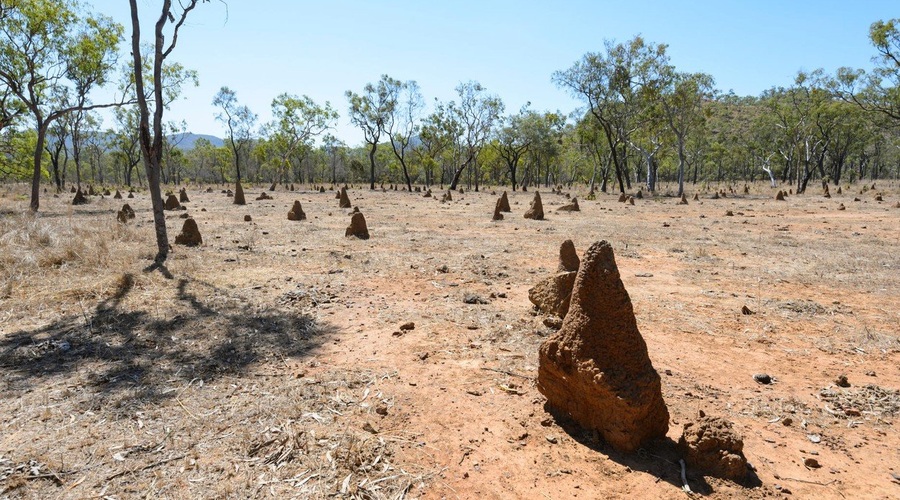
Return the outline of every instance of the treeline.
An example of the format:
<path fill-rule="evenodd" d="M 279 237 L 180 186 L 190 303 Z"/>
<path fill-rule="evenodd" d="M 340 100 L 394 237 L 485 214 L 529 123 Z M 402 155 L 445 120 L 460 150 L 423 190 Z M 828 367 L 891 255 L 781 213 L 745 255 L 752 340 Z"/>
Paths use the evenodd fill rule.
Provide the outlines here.
<path fill-rule="evenodd" d="M 674 184 L 679 195 L 687 184 L 738 183 L 763 179 L 803 192 L 812 180 L 837 183 L 900 177 L 900 37 L 896 20 L 874 23 L 868 35 L 875 51 L 876 68 L 870 73 L 844 67 L 832 76 L 820 71 L 798 73 L 792 86 L 771 88 L 758 96 L 737 96 L 716 91 L 711 75 L 680 72 L 670 63 L 665 45 L 650 43 L 638 37 L 623 43 L 611 42 L 552 76 L 559 87 L 581 100 L 583 107 L 570 113 L 532 110 L 530 105 L 508 113 L 501 99 L 473 80 L 457 85 L 455 100 L 436 102 L 429 113 L 416 81 L 400 81 L 384 75 L 358 92 L 346 91 L 347 118 L 364 133 L 364 143 L 350 146 L 328 133 L 340 115 L 329 102 L 321 106 L 308 97 L 285 93 L 272 100 L 272 122 L 262 124 L 227 86 L 212 98 L 227 137 L 220 148 L 201 138 L 189 149 L 180 148 L 188 124 L 169 123 L 165 132 L 160 176 L 163 183 L 229 183 L 239 180 L 262 183 L 314 183 L 423 184 L 476 189 L 485 184 L 519 187 L 581 184 L 601 190 L 627 191 L 639 185 L 654 193 L 662 182 Z M 117 102 L 113 127 L 103 128 L 94 108 L 85 98 L 71 103 L 74 90 L 83 90 L 77 71 L 54 80 L 55 90 L 38 100 L 22 94 L 23 75 L 0 69 L 0 180 L 37 178 L 62 190 L 69 184 L 140 185 L 147 183 L 139 144 L 138 113 L 131 99 Z M 22 34 L 7 10 L 0 21 L 4 37 L 0 42 L 8 64 L 24 64 L 7 53 Z M 168 67 L 167 101 L 171 102 L 195 75 L 177 64 Z"/>

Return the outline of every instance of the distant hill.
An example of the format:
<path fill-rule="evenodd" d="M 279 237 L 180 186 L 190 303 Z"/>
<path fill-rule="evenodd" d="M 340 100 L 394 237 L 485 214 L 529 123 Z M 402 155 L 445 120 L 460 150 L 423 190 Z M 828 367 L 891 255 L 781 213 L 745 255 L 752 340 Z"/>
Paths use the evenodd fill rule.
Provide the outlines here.
<path fill-rule="evenodd" d="M 214 147 L 220 147 L 224 145 L 224 140 L 215 136 L 204 134 L 196 134 L 189 132 L 188 133 L 171 136 L 169 138 L 174 141 L 178 141 L 178 148 L 185 151 L 188 151 L 193 149 L 197 140 L 201 138 L 208 140 Z"/>

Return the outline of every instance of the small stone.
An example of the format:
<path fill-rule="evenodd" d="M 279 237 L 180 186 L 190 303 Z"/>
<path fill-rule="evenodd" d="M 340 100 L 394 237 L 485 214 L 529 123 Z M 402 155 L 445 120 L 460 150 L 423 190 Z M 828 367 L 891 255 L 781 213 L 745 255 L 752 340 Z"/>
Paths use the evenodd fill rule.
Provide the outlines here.
<path fill-rule="evenodd" d="M 835 380 L 835 384 L 840 387 L 845 388 L 850 387 L 851 385 L 848 380 L 847 376 L 843 374 L 840 374 Z"/>
<path fill-rule="evenodd" d="M 743 315 L 751 315 L 755 313 L 751 310 L 745 305 L 744 304 L 741 311 Z"/>
<path fill-rule="evenodd" d="M 377 406 L 375 410 L 378 415 L 385 416 L 388 414 L 388 410 L 387 406 L 381 404 Z"/>
<path fill-rule="evenodd" d="M 755 374 L 753 377 L 756 382 L 760 384 L 767 385 L 772 383 L 772 378 L 770 375 L 763 373 L 758 373 L 760 374 Z"/>
<path fill-rule="evenodd" d="M 558 442 L 558 440 L 555 436 L 549 435 L 545 437 L 547 441 L 552 444 L 557 444 Z"/>
<path fill-rule="evenodd" d="M 817 459 L 810 457 L 808 457 L 804 459 L 804 466 L 811 469 L 817 469 L 821 467 L 821 465 L 817 460 Z"/>
<path fill-rule="evenodd" d="M 463 298 L 463 302 L 467 304 L 490 304 L 487 300 L 476 294 L 472 293 L 466 293 Z"/>
<path fill-rule="evenodd" d="M 414 330 L 415 328 L 415 323 L 413 322 L 408 322 L 403 324 L 399 327 L 401 331 L 405 331 Z"/>
<path fill-rule="evenodd" d="M 370 423 L 369 422 L 365 422 L 362 427 L 363 429 L 364 430 L 370 433 L 374 434 L 378 434 L 378 430 Z"/>
<path fill-rule="evenodd" d="M 790 417 L 785 417 L 781 422 L 783 426 L 788 426 L 792 425 L 793 421 L 794 420 Z"/>
<path fill-rule="evenodd" d="M 248 214 L 243 216 L 245 217 L 243 218 L 245 222 L 251 222 L 252 220 L 252 216 Z"/>

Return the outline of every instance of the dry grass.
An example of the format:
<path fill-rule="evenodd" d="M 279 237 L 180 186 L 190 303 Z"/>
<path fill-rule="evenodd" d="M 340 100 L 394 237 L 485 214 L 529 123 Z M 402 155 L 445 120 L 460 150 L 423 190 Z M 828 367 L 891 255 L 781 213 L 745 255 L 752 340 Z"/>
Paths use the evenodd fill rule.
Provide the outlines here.
<path fill-rule="evenodd" d="M 539 495 L 525 486 L 552 481 L 560 496 L 621 496 L 641 490 L 666 498 L 669 477 L 645 464 L 603 459 L 555 426 L 549 427 L 534 383 L 538 345 L 551 331 L 525 300 L 529 286 L 554 270 L 560 241 L 573 237 L 579 250 L 598 239 L 610 239 L 655 364 L 664 374 L 665 398 L 679 423 L 701 408 L 740 420 L 753 453 L 769 453 L 752 439 L 774 417 L 791 416 L 822 428 L 833 443 L 848 423 L 823 411 L 818 390 L 830 383 L 831 371 L 878 369 L 882 397 L 900 383 L 891 369 L 898 353 L 897 210 L 886 210 L 900 194 L 896 186 L 878 185 L 891 195 L 883 205 L 842 200 L 849 209 L 841 213 L 799 196 L 777 205 L 763 186 L 753 186 L 753 194 L 676 206 L 670 198 L 647 199 L 629 207 L 600 192 L 576 214 L 556 213 L 565 197 L 545 194 L 545 223 L 520 218 L 533 193 L 510 193 L 513 214 L 499 224 L 489 221 L 495 196 L 468 192 L 445 204 L 413 195 L 350 190 L 351 201 L 365 213 L 373 239 L 360 241 L 342 237 L 349 219 L 330 193 L 274 192 L 274 199 L 236 207 L 220 194 L 191 189 L 190 212 L 199 222 L 205 245 L 192 249 L 175 248 L 164 272 L 144 272 L 152 255 L 152 228 L 146 196 L 128 200 L 139 212 L 136 221 L 124 226 L 114 222 L 119 203 L 100 199 L 77 209 L 51 197 L 39 216 L 26 215 L 21 187 L 0 187 L 0 425 L 0 497 L 319 498 L 513 498 Z M 284 218 L 294 198 L 301 201 L 311 220 L 297 224 Z M 750 376 L 765 368 L 778 383 L 759 389 Z M 861 433 L 888 426 L 881 417 L 851 430 Z M 753 491 L 717 484 L 733 497 L 754 496 Z M 877 454 L 859 450 L 854 458 L 869 465 Z M 794 426 L 782 431 L 804 441 L 806 431 Z M 770 455 L 768 461 L 787 468 L 793 459 Z M 182 224 L 176 213 L 169 220 L 170 237 Z M 477 294 L 486 304 L 464 304 L 466 294 Z M 415 330 L 395 335 L 406 321 L 415 321 Z M 264 188 L 247 186 L 249 200 Z M 740 315 L 742 304 L 755 314 Z"/>

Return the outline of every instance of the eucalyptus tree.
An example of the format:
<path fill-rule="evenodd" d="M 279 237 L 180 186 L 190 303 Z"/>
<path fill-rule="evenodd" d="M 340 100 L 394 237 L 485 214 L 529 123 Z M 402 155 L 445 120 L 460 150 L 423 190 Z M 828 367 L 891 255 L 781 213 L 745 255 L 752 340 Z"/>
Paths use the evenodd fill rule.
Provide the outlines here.
<path fill-rule="evenodd" d="M 225 183 L 225 171 L 231 163 L 231 152 L 225 147 L 216 147 L 206 138 L 200 137 L 195 142 L 193 148 L 189 150 L 186 154 L 187 163 L 189 167 L 188 173 L 191 178 L 197 181 Z"/>
<path fill-rule="evenodd" d="M 503 160 L 508 172 L 512 190 L 516 191 L 518 186 L 517 179 L 518 168 L 526 153 L 536 138 L 537 121 L 541 118 L 535 111 L 528 109 L 529 103 L 520 109 L 519 113 L 500 118 L 500 126 L 497 130 L 495 139 L 492 143 L 492 147 L 496 150 L 499 157 Z"/>
<path fill-rule="evenodd" d="M 581 155 L 587 159 L 591 166 L 591 173 L 589 181 L 590 191 L 593 193 L 599 173 L 600 190 L 605 193 L 608 189 L 608 184 L 612 167 L 612 155 L 608 147 L 604 147 L 603 133 L 599 124 L 590 114 L 578 120 L 573 131 L 574 143 Z"/>
<path fill-rule="evenodd" d="M 419 121 L 425 106 L 423 97 L 417 82 L 413 80 L 403 82 L 390 78 L 384 78 L 390 94 L 390 100 L 394 102 L 387 117 L 386 126 L 386 132 L 390 141 L 393 153 L 400 164 L 407 186 L 408 190 L 412 191 L 411 178 L 409 173 L 408 158 L 407 154 L 411 148 L 411 144 L 418 134 L 420 127 Z"/>
<path fill-rule="evenodd" d="M 533 140 L 525 155 L 525 161 L 526 169 L 524 173 L 522 185 L 527 186 L 533 174 L 537 184 L 543 183 L 547 186 L 554 184 L 559 180 L 559 165 L 558 158 L 560 154 L 564 127 L 566 123 L 566 117 L 558 112 L 543 112 L 535 115 L 535 119 L 532 123 L 531 133 Z"/>
<path fill-rule="evenodd" d="M 419 144 L 413 151 L 424 171 L 426 187 L 435 184 L 435 177 L 434 172 L 435 168 L 440 167 L 441 176 L 439 181 L 442 186 L 444 182 L 444 159 L 450 151 L 455 151 L 455 139 L 458 135 L 459 124 L 455 116 L 447 111 L 447 105 L 443 103 L 437 103 L 434 111 L 423 119 L 419 132 Z"/>
<path fill-rule="evenodd" d="M 386 132 L 387 124 L 397 105 L 397 99 L 392 91 L 394 80 L 387 75 L 382 75 L 379 81 L 374 84 L 368 82 L 364 87 L 362 94 L 357 94 L 349 90 L 345 92 L 349 105 L 349 117 L 352 123 L 363 131 L 364 140 L 368 148 L 368 156 L 370 165 L 370 189 L 375 189 L 376 154 L 379 141 Z"/>
<path fill-rule="evenodd" d="M 662 76 L 659 98 L 669 130 L 674 134 L 676 142 L 678 161 L 677 175 L 678 189 L 677 195 L 681 197 L 684 193 L 684 185 L 685 169 L 687 162 L 687 153 L 685 148 L 689 134 L 700 125 L 705 118 L 702 107 L 713 98 L 713 78 L 709 75 L 702 73 L 684 73 L 675 71 L 673 66 L 667 64 L 659 72 Z"/>
<path fill-rule="evenodd" d="M 241 182 L 241 159 L 247 154 L 252 142 L 257 119 L 257 115 L 250 110 L 246 105 L 239 105 L 235 91 L 224 85 L 214 97 L 212 104 L 222 110 L 216 114 L 216 119 L 225 125 L 227 130 L 227 140 L 232 149 L 237 183 Z"/>
<path fill-rule="evenodd" d="M 68 122 L 71 145 L 72 159 L 75 166 L 77 184 L 80 190 L 81 180 L 82 152 L 87 146 L 95 141 L 101 141 L 101 137 L 93 137 L 100 126 L 101 122 L 101 118 L 97 115 L 88 111 L 74 111 L 70 116 Z M 88 162 L 93 168 L 94 162 Z M 93 171 L 90 179 L 94 179 Z M 99 180 L 102 184 L 102 174 Z"/>
<path fill-rule="evenodd" d="M 19 134 L 18 127 L 27 111 L 24 105 L 17 99 L 8 86 L 0 82 L 0 175 L 6 176 L 12 173 L 17 162 L 12 161 L 15 155 Z"/>
<path fill-rule="evenodd" d="M 336 137 L 327 133 L 323 139 L 323 147 L 328 155 L 328 163 L 330 174 L 331 183 L 336 185 L 337 181 L 338 167 L 345 168 L 347 161 L 347 145 L 342 141 Z"/>
<path fill-rule="evenodd" d="M 154 260 L 157 265 L 162 265 L 168 255 L 169 247 L 160 182 L 164 135 L 163 128 L 163 115 L 165 107 L 165 88 L 164 71 L 165 61 L 175 48 L 180 30 L 183 26 L 189 14 L 201 0 L 185 0 L 179 3 L 179 8 L 173 8 L 172 0 L 163 0 L 159 15 L 154 26 L 154 39 L 152 61 L 152 75 L 150 85 L 145 85 L 144 58 L 141 51 L 140 21 L 137 0 L 129 0 L 130 4 L 132 31 L 131 53 L 133 58 L 132 68 L 139 112 L 139 138 L 152 204 L 157 247 L 157 253 Z M 148 86 L 152 89 L 153 112 L 151 129 L 151 112 L 147 91 Z M 167 22 L 172 25 L 170 31 L 166 33 Z M 170 41 L 166 42 L 167 34 Z"/>
<path fill-rule="evenodd" d="M 118 47 L 123 38 L 124 28 L 108 17 L 85 11 L 76 0 L 5 0 L 0 16 L 0 84 L 11 92 L 27 109 L 31 116 L 37 139 L 34 150 L 30 208 L 33 212 L 39 209 L 39 190 L 42 173 L 42 160 L 47 132 L 53 122 L 72 112 L 119 106 L 123 101 L 93 105 L 88 97 L 93 89 L 104 86 L 117 61 Z"/>
<path fill-rule="evenodd" d="M 864 109 L 881 113 L 892 121 L 896 126 L 900 121 L 900 19 L 895 18 L 886 21 L 878 20 L 870 26 L 869 39 L 878 54 L 872 58 L 875 66 L 871 73 L 867 73 L 863 70 L 844 67 L 839 69 L 831 89 L 843 99 L 856 104 Z"/>
<path fill-rule="evenodd" d="M 588 106 L 588 111 L 597 121 L 607 142 L 620 191 L 625 193 L 625 184 L 628 179 L 625 147 L 632 132 L 637 129 L 646 107 L 653 105 L 653 97 L 657 95 L 658 77 L 653 71 L 659 68 L 656 60 L 665 57 L 666 46 L 646 42 L 638 36 L 623 45 L 607 39 L 603 52 L 587 53 L 568 70 L 554 72 L 553 79 L 557 85 L 566 89 L 576 97 L 582 99 Z"/>
<path fill-rule="evenodd" d="M 283 183 L 287 181 L 286 175 L 291 161 L 296 153 L 310 147 L 314 138 L 332 128 L 339 115 L 327 101 L 321 106 L 305 95 L 300 97 L 284 93 L 275 98 L 271 103 L 274 120 L 266 127 L 270 132 L 270 140 L 280 159 L 277 172 L 278 180 Z"/>
<path fill-rule="evenodd" d="M 458 125 L 457 134 L 455 138 L 457 149 L 461 154 L 449 186 L 451 190 L 456 189 L 461 175 L 467 167 L 473 165 L 479 153 L 485 144 L 500 116 L 504 109 L 504 105 L 501 99 L 496 95 L 488 94 L 486 89 L 480 83 L 473 81 L 459 83 L 455 89 L 460 100 L 458 105 L 451 102 L 446 111 L 455 114 L 455 121 Z"/>
<path fill-rule="evenodd" d="M 57 192 L 61 192 L 65 185 L 66 177 L 66 173 L 69 157 L 69 149 L 67 145 L 70 133 L 69 116 L 65 116 L 55 121 L 49 127 L 44 147 L 50 162 L 52 180 L 56 186 Z"/>
<path fill-rule="evenodd" d="M 116 127 L 113 131 L 111 139 L 111 147 L 116 164 L 120 168 L 125 185 L 131 187 L 133 183 L 133 170 L 142 160 L 139 136 L 139 113 L 137 107 L 129 107 L 116 108 L 114 116 Z"/>

